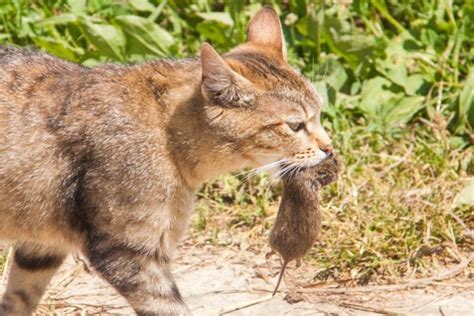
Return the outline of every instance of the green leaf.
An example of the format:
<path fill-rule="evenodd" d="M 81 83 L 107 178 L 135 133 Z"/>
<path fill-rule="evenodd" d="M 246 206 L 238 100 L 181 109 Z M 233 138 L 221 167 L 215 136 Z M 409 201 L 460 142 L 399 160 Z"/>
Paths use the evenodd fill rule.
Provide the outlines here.
<path fill-rule="evenodd" d="M 109 7 L 114 4 L 113 3 L 114 0 L 86 0 L 87 4 L 87 7 L 88 11 L 92 12 L 96 12 L 104 9 L 105 8 Z M 70 0 L 73 1 L 75 0 Z"/>
<path fill-rule="evenodd" d="M 71 12 L 76 14 L 85 13 L 87 9 L 87 0 L 69 0 L 67 1 Z"/>
<path fill-rule="evenodd" d="M 380 113 L 382 109 L 395 94 L 387 89 L 392 85 L 390 81 L 382 77 L 375 77 L 375 78 L 367 80 L 363 82 L 361 94 L 361 100 L 358 105 L 359 108 L 367 114 L 375 118 L 381 118 Z"/>
<path fill-rule="evenodd" d="M 220 22 L 216 21 L 207 20 L 197 24 L 196 29 L 205 40 L 209 40 L 213 42 L 213 43 L 226 44 L 229 46 L 232 44 L 228 39 L 224 31 L 229 28 L 224 24 Z"/>
<path fill-rule="evenodd" d="M 355 95 L 360 91 L 361 87 L 361 83 L 360 81 L 357 81 L 353 82 L 350 88 L 350 93 L 351 95 Z"/>
<path fill-rule="evenodd" d="M 407 80 L 407 70 L 404 64 L 396 64 L 388 70 L 387 74 L 387 78 L 396 84 L 397 84 L 403 87 L 405 84 Z"/>
<path fill-rule="evenodd" d="M 101 24 L 93 23 L 88 19 L 81 19 L 81 27 L 83 28 L 85 37 L 87 41 L 95 47 L 99 53 L 111 58 L 121 61 L 124 61 L 124 55 L 126 44 L 125 36 L 120 29 L 112 25 L 106 24 Z"/>
<path fill-rule="evenodd" d="M 451 136 L 449 139 L 449 144 L 451 148 L 457 149 L 461 149 L 467 146 L 468 144 L 465 138 L 458 136 Z"/>
<path fill-rule="evenodd" d="M 38 37 L 32 38 L 36 46 L 41 48 L 54 55 L 71 61 L 79 61 L 78 55 L 80 56 L 84 54 L 84 50 L 81 48 L 77 48 L 71 47 L 67 42 L 56 39 L 43 36 L 44 37 Z"/>
<path fill-rule="evenodd" d="M 467 205 L 474 205 L 474 180 L 472 180 L 467 186 L 462 189 L 455 199 L 455 204 L 456 206 Z"/>
<path fill-rule="evenodd" d="M 198 16 L 205 20 L 210 21 L 216 21 L 221 23 L 227 26 L 232 27 L 234 23 L 229 13 L 225 12 L 209 12 L 205 13 L 197 13 Z"/>
<path fill-rule="evenodd" d="M 328 87 L 326 81 L 322 80 L 323 81 L 318 81 L 314 83 L 313 84 L 316 90 L 323 100 L 323 111 L 327 104 L 329 104 Z"/>
<path fill-rule="evenodd" d="M 470 118 L 474 117 L 474 68 L 471 68 L 467 77 L 464 83 L 464 87 L 459 96 L 458 111 L 458 118 L 457 123 L 459 132 L 464 131 L 468 122 L 470 121 Z M 474 122 L 471 122 L 472 127 L 474 127 Z"/>
<path fill-rule="evenodd" d="M 151 21 L 155 21 L 160 15 L 167 4 L 167 0 L 163 0 L 151 13 L 148 17 L 147 19 Z M 170 11 L 172 14 L 169 15 L 176 14 L 174 11 Z"/>
<path fill-rule="evenodd" d="M 296 22 L 295 26 L 299 33 L 304 36 L 308 36 L 309 32 L 309 26 L 308 28 L 309 22 L 309 17 L 307 16 L 305 16 L 301 18 Z"/>
<path fill-rule="evenodd" d="M 232 0 L 229 5 L 230 13 L 231 16 L 234 21 L 239 21 L 245 7 L 245 0 Z"/>
<path fill-rule="evenodd" d="M 90 58 L 85 60 L 81 63 L 83 66 L 91 68 L 94 67 L 101 65 L 107 62 L 107 60 L 103 57 L 105 56 L 101 56 L 98 58 Z"/>
<path fill-rule="evenodd" d="M 64 25 L 70 23 L 75 23 L 78 21 L 78 17 L 74 14 L 65 13 L 60 15 L 47 18 L 35 23 L 35 26 L 39 27 L 43 27 L 53 25 Z"/>
<path fill-rule="evenodd" d="M 403 33 L 390 41 L 384 51 L 386 56 L 384 59 L 377 59 L 376 64 L 377 71 L 393 82 L 395 84 L 403 88 L 408 95 L 415 95 L 425 82 L 428 81 L 426 74 L 416 67 L 417 65 L 414 61 L 415 56 L 431 62 L 433 57 L 427 54 L 421 52 L 417 42 L 409 35 Z M 413 54 L 412 49 L 417 52 Z"/>
<path fill-rule="evenodd" d="M 419 88 L 424 84 L 425 80 L 425 76 L 421 74 L 408 75 L 407 66 L 403 63 L 396 63 L 389 60 L 377 61 L 377 70 L 387 78 L 395 84 L 403 88 L 408 95 L 415 95 Z"/>
<path fill-rule="evenodd" d="M 340 62 L 335 59 L 327 59 L 318 66 L 318 76 L 323 76 L 322 80 L 327 81 L 328 85 L 337 91 L 341 89 L 346 82 L 348 78 L 348 76 L 344 68 Z"/>
<path fill-rule="evenodd" d="M 132 7 L 133 8 L 138 11 L 148 12 L 152 12 L 156 9 L 155 8 L 148 0 L 129 0 L 129 2 Z"/>
<path fill-rule="evenodd" d="M 344 18 L 348 13 L 341 10 L 335 6 L 326 11 L 326 15 L 324 18 L 324 26 L 321 31 L 321 35 L 328 46 L 335 54 L 342 57 L 348 61 L 350 65 L 354 68 L 364 60 L 367 60 L 367 56 L 373 53 L 373 48 L 376 43 L 375 38 L 352 27 L 350 23 Z"/>
<path fill-rule="evenodd" d="M 408 95 L 415 95 L 425 82 L 425 76 L 421 74 L 415 74 L 408 77 L 403 87 L 404 87 Z"/>
<path fill-rule="evenodd" d="M 423 101 L 424 103 L 425 98 L 421 96 L 410 96 L 406 97 L 403 97 L 397 100 L 393 104 L 393 106 L 387 105 L 387 113 L 384 118 L 385 124 L 389 126 L 396 126 L 400 124 L 404 124 L 408 122 L 416 113 L 424 107 Z"/>
<path fill-rule="evenodd" d="M 116 17 L 115 21 L 133 41 L 136 46 L 131 50 L 134 52 L 142 51 L 142 53 L 150 53 L 161 56 L 168 56 L 170 47 L 174 44 L 174 37 L 168 32 L 152 21 L 138 16 L 126 15 Z"/>

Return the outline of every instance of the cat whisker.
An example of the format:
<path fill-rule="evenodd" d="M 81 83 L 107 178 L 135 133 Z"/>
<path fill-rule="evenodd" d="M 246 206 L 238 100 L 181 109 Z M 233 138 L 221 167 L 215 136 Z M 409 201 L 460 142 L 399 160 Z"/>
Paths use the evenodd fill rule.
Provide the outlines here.
<path fill-rule="evenodd" d="M 275 176 L 281 179 L 282 177 L 286 176 L 290 178 L 294 177 L 301 169 L 305 167 L 305 165 L 295 162 L 290 162 L 290 164 L 281 169 Z"/>
<path fill-rule="evenodd" d="M 273 168 L 278 166 L 286 162 L 286 159 L 283 159 L 276 161 L 263 166 L 246 171 L 243 172 L 239 174 L 236 175 L 239 176 L 243 176 L 245 177 L 241 180 L 243 181 L 245 181 L 247 180 L 251 177 L 256 175 L 264 171 L 266 171 Z"/>
<path fill-rule="evenodd" d="M 298 175 L 299 171 L 301 171 L 301 169 L 305 166 L 297 166 L 299 167 L 295 168 L 295 170 L 291 176 L 292 177 L 294 177 L 297 173 Z"/>
<path fill-rule="evenodd" d="M 297 165 L 296 167 L 295 165 L 288 173 L 287 177 L 291 179 L 291 177 L 292 179 L 294 175 L 298 169 Z"/>
<path fill-rule="evenodd" d="M 286 159 L 283 159 L 270 163 L 261 167 L 253 169 L 254 173 L 253 175 L 256 175 L 262 172 L 268 171 L 274 168 L 276 168 L 287 163 L 287 161 Z"/>
<path fill-rule="evenodd" d="M 294 162 L 291 162 L 291 163 L 287 165 L 283 168 L 277 173 L 276 173 L 275 177 L 281 178 L 286 175 L 293 170 L 293 169 L 296 166 Z"/>

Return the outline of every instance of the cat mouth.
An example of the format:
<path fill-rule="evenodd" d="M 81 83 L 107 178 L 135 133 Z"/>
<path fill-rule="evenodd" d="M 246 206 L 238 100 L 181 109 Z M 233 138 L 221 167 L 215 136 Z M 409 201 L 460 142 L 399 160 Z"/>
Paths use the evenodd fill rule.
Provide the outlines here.
<path fill-rule="evenodd" d="M 321 151 L 323 155 L 314 155 L 310 158 L 303 161 L 299 161 L 295 159 L 291 159 L 291 158 L 285 163 L 280 166 L 281 170 L 289 168 L 305 169 L 310 168 L 319 164 L 333 155 L 332 151 L 327 153 Z"/>
<path fill-rule="evenodd" d="M 290 156 L 286 158 L 282 156 L 274 154 L 270 154 L 264 153 L 265 158 L 271 158 L 272 161 L 267 163 L 260 167 L 256 168 L 256 170 L 269 172 L 269 173 L 278 177 L 282 177 L 282 176 L 295 173 L 299 171 L 307 169 L 317 165 L 333 155 L 332 152 L 327 152 L 319 151 L 311 154 L 313 155 L 308 155 L 308 152 L 304 153 L 296 154 Z"/>
<path fill-rule="evenodd" d="M 317 165 L 325 160 L 329 158 L 333 155 L 332 152 L 328 152 L 330 153 L 324 153 L 324 156 L 321 158 L 317 158 L 310 162 L 308 167 L 311 167 Z"/>

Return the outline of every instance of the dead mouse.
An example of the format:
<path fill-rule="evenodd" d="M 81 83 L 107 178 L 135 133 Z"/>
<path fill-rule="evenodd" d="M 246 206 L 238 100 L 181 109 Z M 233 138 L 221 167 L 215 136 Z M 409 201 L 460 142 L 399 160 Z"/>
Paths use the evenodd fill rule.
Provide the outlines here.
<path fill-rule="evenodd" d="M 273 293 L 274 296 L 278 289 L 287 265 L 290 261 L 303 257 L 312 246 L 319 236 L 321 224 L 321 215 L 319 207 L 320 200 L 319 193 L 321 187 L 335 181 L 340 170 L 340 163 L 339 158 L 333 154 L 315 166 L 303 169 L 292 175 L 283 177 L 283 193 L 275 223 L 270 233 L 269 241 L 271 248 L 279 253 L 283 259 L 283 263 L 277 284 Z"/>

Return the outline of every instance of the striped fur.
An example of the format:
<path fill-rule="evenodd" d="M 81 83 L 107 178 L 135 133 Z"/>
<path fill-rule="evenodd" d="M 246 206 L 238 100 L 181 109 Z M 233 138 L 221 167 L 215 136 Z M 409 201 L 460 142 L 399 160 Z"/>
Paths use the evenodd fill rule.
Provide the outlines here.
<path fill-rule="evenodd" d="M 248 41 L 222 56 L 218 55 L 210 45 L 203 45 L 201 58 L 167 61 L 157 61 L 131 66 L 105 65 L 89 69 L 46 54 L 0 45 L 0 237 L 16 241 L 15 258 L 2 304 L 2 315 L 30 315 L 35 308 L 53 274 L 70 251 L 77 249 L 83 252 L 97 272 L 125 297 L 139 315 L 181 315 L 189 313 L 170 271 L 173 251 L 185 231 L 193 206 L 193 195 L 203 182 L 219 174 L 246 167 L 254 168 L 283 159 L 294 166 L 317 163 L 330 141 L 319 122 L 320 98 L 308 81 L 288 66 L 278 17 L 272 9 L 265 7 L 250 21 Z M 304 129 L 297 132 L 290 128 L 289 120 L 304 122 Z"/>

